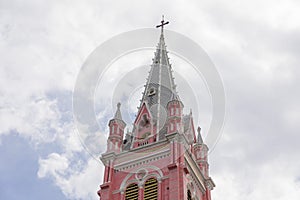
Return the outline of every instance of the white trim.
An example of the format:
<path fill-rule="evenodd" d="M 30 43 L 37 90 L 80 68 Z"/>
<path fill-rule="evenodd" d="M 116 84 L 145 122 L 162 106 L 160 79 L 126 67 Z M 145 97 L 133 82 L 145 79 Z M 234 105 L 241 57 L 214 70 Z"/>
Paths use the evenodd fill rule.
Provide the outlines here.
<path fill-rule="evenodd" d="M 170 155 L 170 150 L 168 149 L 158 152 L 154 153 L 156 154 L 149 155 L 149 153 L 143 153 L 145 156 L 137 158 L 138 159 L 131 160 L 126 162 L 126 161 L 117 165 L 114 166 L 115 169 L 119 171 L 127 170 L 129 168 L 136 167 L 134 166 L 140 165 L 164 158 Z M 141 152 L 140 154 L 142 154 Z"/>
<path fill-rule="evenodd" d="M 148 178 L 155 177 L 157 178 L 157 181 L 162 179 L 163 178 L 163 174 L 161 170 L 161 169 L 156 166 L 152 165 L 148 165 L 150 166 L 143 167 L 136 169 L 133 170 L 125 177 L 120 185 L 119 191 L 125 191 L 126 187 L 128 184 L 129 183 L 138 183 L 138 185 L 143 185 L 144 183 Z M 152 169 L 156 171 L 153 171 L 146 176 L 140 181 L 135 178 L 128 181 L 128 180 L 130 177 L 135 175 L 138 171 L 143 170 L 148 171 L 150 171 L 146 169 Z"/>

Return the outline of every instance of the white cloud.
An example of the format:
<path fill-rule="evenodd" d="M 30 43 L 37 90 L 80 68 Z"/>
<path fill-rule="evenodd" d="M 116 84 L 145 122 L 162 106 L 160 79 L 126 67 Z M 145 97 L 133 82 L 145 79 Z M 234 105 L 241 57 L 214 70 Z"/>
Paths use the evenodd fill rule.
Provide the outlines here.
<path fill-rule="evenodd" d="M 251 199 L 262 200 L 274 198 L 281 200 L 292 199 L 297 199 L 300 195 L 300 188 L 299 181 L 295 175 L 300 176 L 299 169 L 300 164 L 296 156 L 277 155 L 278 157 L 270 161 L 261 164 L 257 166 L 249 164 L 245 161 L 238 166 L 239 170 L 233 169 L 226 169 L 219 173 L 218 172 L 214 174 L 214 179 L 217 183 L 217 187 L 213 193 L 213 198 L 217 200 L 238 199 L 250 200 Z M 292 159 L 293 164 L 290 163 Z"/>
<path fill-rule="evenodd" d="M 7 134 L 11 131 L 15 131 L 22 135 L 22 136 L 31 140 L 38 144 L 46 142 L 53 142 L 58 134 L 62 133 L 64 128 L 60 122 L 60 113 L 57 108 L 56 102 L 55 100 L 39 99 L 35 99 L 33 98 L 23 102 L 22 105 L 11 105 L 10 102 L 2 102 L 8 105 L 0 110 L 0 119 L 1 121 L 0 134 Z"/>
<path fill-rule="evenodd" d="M 40 177 L 44 177 L 48 175 L 51 175 L 56 177 L 64 174 L 64 172 L 69 166 L 69 162 L 67 158 L 60 155 L 56 153 L 51 153 L 48 157 L 47 159 L 39 159 L 39 163 L 40 167 L 38 172 L 38 176 Z"/>
<path fill-rule="evenodd" d="M 101 172 L 103 171 L 103 167 L 99 162 L 92 158 L 89 159 L 86 163 L 79 160 L 76 161 L 76 164 L 70 164 L 70 160 L 75 160 L 75 157 L 69 156 L 62 154 L 52 153 L 45 159 L 39 159 L 39 170 L 37 174 L 39 178 L 45 178 L 47 177 L 53 180 L 57 186 L 61 188 L 62 192 L 70 199 L 98 199 L 97 194 L 102 177 Z"/>

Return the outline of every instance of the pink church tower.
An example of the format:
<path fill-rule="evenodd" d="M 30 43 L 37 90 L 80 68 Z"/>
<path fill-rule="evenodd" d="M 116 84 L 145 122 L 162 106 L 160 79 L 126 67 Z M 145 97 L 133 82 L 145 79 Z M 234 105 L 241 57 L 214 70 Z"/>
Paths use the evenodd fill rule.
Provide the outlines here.
<path fill-rule="evenodd" d="M 107 150 L 100 158 L 105 166 L 104 179 L 98 194 L 101 200 L 211 200 L 211 190 L 216 186 L 209 175 L 208 152 L 208 148 L 202 139 L 200 126 L 198 127 L 196 136 L 192 113 L 185 115 L 183 111 L 184 104 L 180 99 L 176 89 L 168 56 L 164 39 L 163 26 L 169 23 L 163 20 L 157 27 L 161 27 L 161 33 L 159 41 L 147 80 L 136 118 L 133 123 L 134 127 L 124 135 L 124 130 L 127 124 L 123 121 L 120 108 L 121 104 L 118 103 L 116 112 L 114 118 L 109 121 L 109 136 L 107 142 Z"/>

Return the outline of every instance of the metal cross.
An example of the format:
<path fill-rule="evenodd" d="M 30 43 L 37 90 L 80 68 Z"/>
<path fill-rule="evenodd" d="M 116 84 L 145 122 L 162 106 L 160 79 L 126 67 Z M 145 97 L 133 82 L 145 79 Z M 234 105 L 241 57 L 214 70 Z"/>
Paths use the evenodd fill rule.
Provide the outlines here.
<path fill-rule="evenodd" d="M 165 24 L 166 25 L 170 23 L 167 21 L 166 23 L 164 20 L 164 16 L 163 14 L 161 24 L 156 26 L 156 28 L 162 27 L 161 28 L 161 32 L 163 32 L 163 28 Z"/>

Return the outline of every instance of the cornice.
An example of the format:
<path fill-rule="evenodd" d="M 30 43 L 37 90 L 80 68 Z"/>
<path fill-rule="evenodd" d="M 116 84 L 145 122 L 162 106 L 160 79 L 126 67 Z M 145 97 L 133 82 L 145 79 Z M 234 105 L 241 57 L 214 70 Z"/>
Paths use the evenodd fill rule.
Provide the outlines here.
<path fill-rule="evenodd" d="M 170 155 L 170 151 L 169 149 L 165 149 L 162 151 L 158 151 L 151 154 L 147 153 L 138 153 L 136 156 L 138 157 L 135 159 L 131 159 L 133 160 L 123 162 L 114 166 L 114 169 L 117 171 L 122 171 L 127 170 L 131 168 L 137 167 L 137 166 L 152 162 L 157 160 L 162 159 L 169 156 Z"/>

